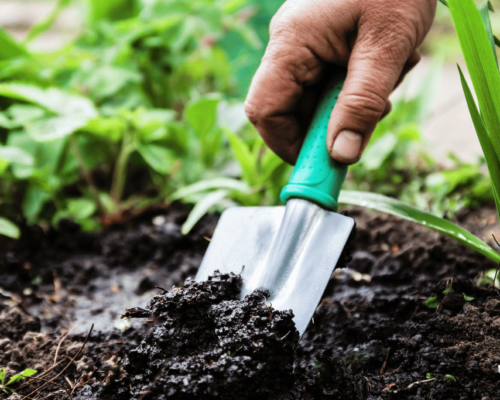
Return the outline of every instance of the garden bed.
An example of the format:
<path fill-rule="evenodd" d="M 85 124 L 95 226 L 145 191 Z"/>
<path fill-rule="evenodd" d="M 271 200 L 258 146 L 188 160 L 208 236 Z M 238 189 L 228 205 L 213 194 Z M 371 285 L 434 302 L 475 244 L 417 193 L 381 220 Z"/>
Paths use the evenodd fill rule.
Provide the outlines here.
<path fill-rule="evenodd" d="M 496 267 L 490 261 L 446 237 L 406 221 L 357 209 L 350 210 L 357 223 L 354 258 L 348 268 L 335 272 L 310 325 L 299 344 L 288 313 L 275 311 L 264 301 L 265 293 L 258 293 L 244 301 L 237 301 L 238 277 L 221 274 L 213 282 L 183 286 L 187 278 L 194 277 L 216 223 L 216 217 L 205 218 L 188 237 L 179 233 L 185 213 L 173 209 L 145 215 L 101 234 L 83 234 L 76 225 L 66 221 L 58 229 L 24 228 L 21 241 L 2 243 L 9 249 L 0 255 L 0 367 L 7 367 L 7 377 L 31 367 L 39 372 L 14 387 L 19 394 L 34 399 L 56 398 L 91 399 L 239 398 L 314 399 L 500 399 L 500 295 L 489 286 L 476 286 L 474 280 L 486 271 Z M 484 233 L 496 222 L 486 210 L 468 216 L 462 223 Z M 119 319 L 127 308 L 129 315 L 144 318 Z M 426 307 L 427 298 L 438 296 L 430 305 L 438 308 Z"/>

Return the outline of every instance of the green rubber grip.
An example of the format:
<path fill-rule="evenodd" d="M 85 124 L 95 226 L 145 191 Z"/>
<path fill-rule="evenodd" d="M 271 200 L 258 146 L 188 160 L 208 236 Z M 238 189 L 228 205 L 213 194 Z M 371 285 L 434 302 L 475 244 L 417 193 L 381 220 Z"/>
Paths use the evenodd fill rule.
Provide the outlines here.
<path fill-rule="evenodd" d="M 296 164 L 289 182 L 283 189 L 280 196 L 281 201 L 286 204 L 289 199 L 294 198 L 304 199 L 315 203 L 326 209 L 336 212 L 338 208 L 338 199 L 341 187 L 347 174 L 347 166 L 340 166 L 335 163 L 328 152 L 326 144 L 327 128 L 331 114 L 343 85 L 344 81 L 332 83 L 326 89 L 325 94 L 317 109 L 302 147 Z"/>

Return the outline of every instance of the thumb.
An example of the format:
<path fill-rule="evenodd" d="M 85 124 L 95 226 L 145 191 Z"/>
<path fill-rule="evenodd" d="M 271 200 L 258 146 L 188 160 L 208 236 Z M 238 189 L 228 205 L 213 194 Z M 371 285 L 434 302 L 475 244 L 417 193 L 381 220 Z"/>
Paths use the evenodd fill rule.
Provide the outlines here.
<path fill-rule="evenodd" d="M 414 57 L 416 65 L 419 58 L 418 52 L 408 60 L 409 53 L 401 46 L 376 48 L 372 43 L 358 43 L 354 47 L 349 60 L 347 76 L 338 100 L 333 110 L 328 127 L 327 146 L 333 159 L 341 163 L 350 164 L 357 162 L 361 156 L 378 122 L 390 109 L 389 96 L 403 74 L 407 60 L 409 65 Z"/>

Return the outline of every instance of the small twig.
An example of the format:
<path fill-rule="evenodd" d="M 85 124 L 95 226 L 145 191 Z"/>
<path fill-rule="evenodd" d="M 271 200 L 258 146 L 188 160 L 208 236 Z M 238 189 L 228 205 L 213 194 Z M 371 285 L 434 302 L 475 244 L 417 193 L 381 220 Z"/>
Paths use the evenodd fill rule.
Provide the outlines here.
<path fill-rule="evenodd" d="M 168 293 L 168 290 L 165 289 L 161 287 L 157 286 L 155 286 L 155 288 L 163 291 L 162 295 L 163 294 Z"/>
<path fill-rule="evenodd" d="M 63 374 L 63 373 L 74 361 L 80 354 L 87 342 L 94 327 L 94 324 L 92 323 L 91 327 L 82 345 L 76 354 L 64 368 L 55 376 L 41 386 L 22 398 L 21 400 L 23 400 L 27 398 L 39 390 L 40 390 L 47 385 L 51 383 L 56 379 Z"/>
<path fill-rule="evenodd" d="M 74 387 L 74 385 L 69 378 L 69 377 L 66 376 L 65 379 L 68 383 L 69 384 L 71 389 L 75 388 Z"/>
<path fill-rule="evenodd" d="M 50 368 L 42 373 L 41 374 L 41 375 L 36 378 L 39 379 L 40 379 L 45 377 L 52 372 L 52 370 L 56 367 L 54 366 Z M 30 381 L 27 382 L 21 385 L 18 389 L 21 389 L 32 384 L 31 383 Z M 56 366 L 59 364 L 58 362 Z"/>
<path fill-rule="evenodd" d="M 392 374 L 398 371 L 402 368 L 402 365 L 400 365 L 397 369 L 390 372 L 384 374 L 383 376 L 387 376 Z"/>
<path fill-rule="evenodd" d="M 63 341 L 81 324 L 79 323 L 78 323 L 65 334 L 63 336 L 59 342 L 55 353 L 54 362 L 52 366 L 53 367 L 55 367 L 57 363 L 57 359 L 59 351 Z"/>
<path fill-rule="evenodd" d="M 386 357 L 381 369 L 380 370 L 380 375 L 383 375 L 388 362 L 391 349 L 391 347 L 389 347 L 387 351 Z"/>
<path fill-rule="evenodd" d="M 409 389 L 415 385 L 419 384 L 424 383 L 430 382 L 436 380 L 434 379 L 425 379 L 427 380 L 418 381 L 411 384 L 406 388 Z"/>

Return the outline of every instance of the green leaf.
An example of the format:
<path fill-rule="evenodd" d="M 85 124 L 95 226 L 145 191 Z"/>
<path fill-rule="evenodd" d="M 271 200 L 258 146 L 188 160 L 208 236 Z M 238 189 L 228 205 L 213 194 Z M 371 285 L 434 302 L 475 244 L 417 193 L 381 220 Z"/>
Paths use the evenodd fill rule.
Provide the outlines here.
<path fill-rule="evenodd" d="M 26 217 L 29 223 L 33 223 L 36 219 L 43 208 L 46 202 L 50 199 L 50 195 L 46 191 L 42 190 L 34 185 L 35 184 L 30 184 L 27 189 L 23 199 L 22 206 L 24 216 Z"/>
<path fill-rule="evenodd" d="M 436 374 L 432 373 L 427 373 L 426 375 L 426 379 L 434 379 L 432 380 L 436 379 Z"/>
<path fill-rule="evenodd" d="M 401 201 L 381 195 L 372 193 L 356 191 L 346 191 L 341 191 L 339 201 L 340 203 L 356 205 L 384 212 L 412 221 L 419 223 L 429 228 L 442 233 L 464 244 L 497 263 L 500 263 L 500 254 L 496 253 L 493 249 L 481 240 L 469 232 L 447 220 L 441 218 L 429 213 L 418 209 Z"/>
<path fill-rule="evenodd" d="M 498 61 L 496 53 L 495 43 L 494 36 L 492 32 L 492 30 L 490 18 L 489 14 L 491 2 L 489 1 L 485 1 L 482 5 L 478 7 L 482 21 L 488 35 L 488 40 L 489 38 L 491 48 L 495 58 L 496 63 L 498 69 Z"/>
<path fill-rule="evenodd" d="M 169 149 L 165 147 L 159 145 L 153 144 L 144 144 L 139 146 L 137 150 L 143 158 L 148 165 L 157 172 L 161 174 L 168 174 L 170 171 L 174 163 L 176 158 L 174 153 Z"/>
<path fill-rule="evenodd" d="M 33 156 L 22 149 L 17 147 L 9 146 L 2 146 L 0 149 L 0 159 L 4 160 L 10 163 L 23 165 L 28 166 L 32 166 L 34 162 Z"/>
<path fill-rule="evenodd" d="M 455 291 L 451 288 L 447 288 L 449 289 L 445 289 L 443 292 L 444 295 L 445 293 L 445 295 L 449 293 Z"/>
<path fill-rule="evenodd" d="M 20 231 L 18 227 L 13 223 L 7 219 L 2 217 L 0 217 L 0 234 L 14 239 L 18 239 L 20 236 Z"/>
<path fill-rule="evenodd" d="M 37 106 L 21 104 L 14 104 L 8 109 L 8 113 L 11 115 L 13 124 L 17 126 L 21 126 L 27 122 L 38 119 L 42 117 L 46 114 L 45 110 Z"/>
<path fill-rule="evenodd" d="M 2 385 L 3 387 L 4 385 L 5 379 L 5 375 L 6 371 L 5 367 L 4 367 L 0 369 L 0 381 Z"/>
<path fill-rule="evenodd" d="M 443 376 L 446 378 L 452 379 L 454 382 L 457 382 L 455 377 L 451 375 L 447 374 Z"/>
<path fill-rule="evenodd" d="M 97 137 L 109 140 L 114 142 L 118 142 L 123 137 L 123 133 L 125 128 L 125 124 L 123 119 L 115 117 L 97 117 L 91 119 L 87 121 L 87 125 L 83 129 L 84 131 L 89 133 Z"/>
<path fill-rule="evenodd" d="M 76 220 L 81 220 L 89 217 L 93 215 L 97 210 L 96 205 L 93 200 L 82 198 L 78 199 L 72 199 L 68 200 L 67 205 L 67 210 L 69 215 Z"/>
<path fill-rule="evenodd" d="M 220 189 L 209 193 L 200 200 L 194 207 L 190 213 L 186 221 L 183 225 L 181 231 L 184 234 L 188 234 L 193 227 L 207 212 L 228 195 L 230 191 L 226 189 Z"/>
<path fill-rule="evenodd" d="M 68 93 L 57 88 L 53 88 L 43 89 L 36 86 L 22 83 L 2 83 L 0 86 L 0 96 L 6 97 L 27 102 L 38 105 L 48 110 L 60 115 L 70 115 L 90 118 L 98 116 L 94 105 L 91 100 L 77 95 Z"/>
<path fill-rule="evenodd" d="M 4 30 L 0 28 L 0 60 L 7 60 L 23 56 L 28 56 L 29 54 L 25 48 L 25 47 L 18 43 Z"/>
<path fill-rule="evenodd" d="M 242 193 L 246 193 L 250 190 L 246 183 L 236 179 L 226 178 L 216 178 L 214 179 L 204 180 L 195 183 L 191 185 L 186 186 L 178 190 L 171 195 L 169 199 L 171 201 L 183 199 L 192 195 L 210 190 L 217 189 L 221 189 L 234 190 Z"/>
<path fill-rule="evenodd" d="M 498 159 L 500 157 L 500 76 L 487 33 L 478 10 L 473 0 L 448 0 L 450 10 L 471 79 L 478 99 L 479 107 Z"/>
<path fill-rule="evenodd" d="M 37 373 L 37 371 L 32 369 L 25 369 L 24 371 L 19 374 L 12 376 L 6 385 L 4 386 L 7 386 L 17 382 L 23 380 L 27 377 L 29 377 Z"/>
<path fill-rule="evenodd" d="M 257 174 L 255 160 L 249 148 L 244 141 L 234 134 L 226 131 L 227 136 L 228 136 L 231 148 L 241 168 L 242 172 L 243 179 L 251 186 L 255 185 L 256 172 Z"/>
<path fill-rule="evenodd" d="M 463 297 L 464 297 L 465 301 L 470 302 L 474 300 L 476 298 L 469 296 L 468 296 L 464 293 L 462 293 Z"/>
<path fill-rule="evenodd" d="M 72 2 L 72 0 L 58 0 L 56 5 L 50 14 L 40 22 L 32 26 L 28 32 L 25 41 L 27 42 L 32 40 L 40 35 L 52 27 L 58 17 L 60 12 Z"/>
<path fill-rule="evenodd" d="M 208 97 L 189 103 L 185 110 L 184 114 L 185 118 L 194 130 L 199 138 L 203 138 L 208 135 L 215 125 L 217 118 L 217 107 L 220 100 L 218 97 Z"/>
<path fill-rule="evenodd" d="M 85 86 L 89 88 L 93 96 L 96 101 L 115 95 L 122 89 L 129 85 L 142 83 L 142 75 L 132 70 L 110 65 L 105 65 L 100 67 L 91 69 L 87 77 L 85 75 Z"/>
<path fill-rule="evenodd" d="M 461 81 L 466 100 L 469 110 L 483 153 L 485 157 L 490 177 L 496 206 L 498 215 L 500 216 L 500 161 L 494 149 L 484 123 L 483 119 L 480 115 L 470 89 L 460 68 L 458 66 Z"/>
<path fill-rule="evenodd" d="M 28 135 L 36 142 L 44 142 L 65 137 L 71 134 L 81 128 L 87 125 L 87 119 L 74 116 L 63 116 L 59 117 L 52 117 L 44 118 L 26 123 L 25 128 Z"/>
<path fill-rule="evenodd" d="M 437 296 L 435 296 L 428 298 L 425 302 L 425 306 L 432 309 L 436 308 L 439 306 L 439 302 L 437 300 Z"/>

